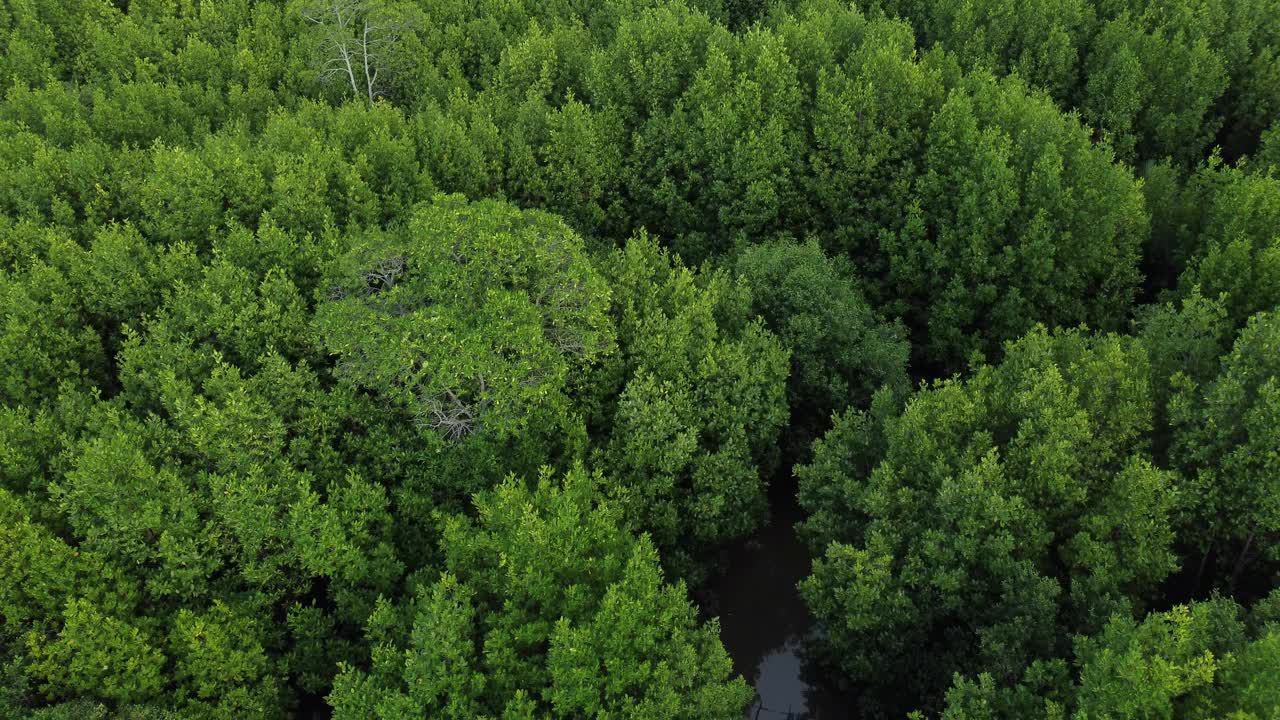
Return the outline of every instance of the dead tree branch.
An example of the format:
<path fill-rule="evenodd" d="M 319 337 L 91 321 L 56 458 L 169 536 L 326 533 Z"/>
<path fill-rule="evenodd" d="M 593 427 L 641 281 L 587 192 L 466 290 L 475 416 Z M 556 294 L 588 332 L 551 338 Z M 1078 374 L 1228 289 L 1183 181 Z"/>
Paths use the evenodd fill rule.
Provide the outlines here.
<path fill-rule="evenodd" d="M 352 93 L 371 104 L 384 93 L 378 79 L 386 76 L 391 57 L 400 41 L 402 29 L 400 23 L 382 18 L 375 18 L 371 7 L 363 0 L 317 0 L 302 11 L 303 18 L 322 33 L 320 52 L 323 59 L 320 74 L 322 79 L 331 81 L 340 79 L 351 88 Z"/>

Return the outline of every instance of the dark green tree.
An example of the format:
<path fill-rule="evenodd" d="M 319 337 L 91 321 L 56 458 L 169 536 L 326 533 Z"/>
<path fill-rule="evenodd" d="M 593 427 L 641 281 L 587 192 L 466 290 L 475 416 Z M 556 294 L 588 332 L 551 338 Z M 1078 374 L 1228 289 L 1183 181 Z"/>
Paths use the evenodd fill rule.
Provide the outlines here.
<path fill-rule="evenodd" d="M 791 353 L 792 368 L 787 388 L 791 415 L 787 431 L 790 457 L 804 457 L 810 443 L 828 428 L 832 415 L 852 407 L 866 410 L 875 392 L 886 385 L 892 392 L 903 393 L 909 389 L 906 367 L 909 349 L 902 326 L 882 321 L 863 296 L 853 265 L 843 256 L 827 257 L 814 240 L 801 244 L 781 241 L 747 247 L 734 261 L 734 271 L 751 289 L 753 312 L 761 315 Z"/>
<path fill-rule="evenodd" d="M 620 354 L 588 382 L 586 408 L 597 410 L 591 425 L 597 449 L 595 463 L 609 468 L 617 493 L 644 530 L 651 532 L 669 567 L 681 575 L 699 572 L 697 561 L 723 543 L 744 537 L 764 520 L 766 479 L 777 461 L 777 439 L 787 417 L 786 391 L 788 352 L 752 313 L 750 288 L 723 271 L 692 272 L 643 234 L 602 262 L 612 288 L 611 315 L 616 324 Z"/>
<path fill-rule="evenodd" d="M 1154 467 L 1147 457 L 1151 405 L 1146 354 L 1129 339 L 1073 331 L 1050 334 L 1040 327 L 1007 347 L 1002 364 L 980 367 L 966 380 L 948 380 L 920 390 L 897 416 L 877 403 L 874 413 L 848 412 L 816 447 L 814 463 L 799 468 L 802 504 L 811 514 L 805 533 L 820 557 L 800 589 L 822 627 L 826 656 L 855 682 L 919 693 L 909 704 L 939 698 L 954 669 L 979 667 L 1004 683 L 1019 677 L 1035 661 L 1059 658 L 1071 633 L 1097 631 L 1111 614 L 1132 612 L 1176 566 L 1172 545 L 1173 476 Z"/>
<path fill-rule="evenodd" d="M 1215 551 L 1228 589 L 1234 591 L 1250 567 L 1265 588 L 1267 573 L 1280 563 L 1280 352 L 1280 311 L 1256 314 L 1238 336 L 1230 353 L 1224 356 L 1216 375 L 1202 380 L 1182 373 L 1174 378 L 1168 416 L 1174 432 L 1170 458 L 1183 475 L 1184 528 L 1179 535 L 1204 555 Z"/>
<path fill-rule="evenodd" d="M 1046 90 L 1057 100 L 1073 100 L 1078 92 L 1082 63 L 1096 23 L 1095 2 L 1076 0 L 1055 4 L 1043 2 L 1013 2 L 1009 0 L 989 0 L 973 3 L 955 1 L 927 2 L 920 0 L 876 0 L 865 5 L 909 20 L 920 34 L 920 42 L 925 48 L 938 44 L 955 54 L 965 66 L 983 68 L 1002 73 L 1016 73 L 1031 84 Z"/>
<path fill-rule="evenodd" d="M 924 171 L 910 206 L 912 214 L 901 231 L 883 243 L 882 250 L 889 258 L 889 303 L 902 311 L 912 327 L 927 331 L 927 341 L 918 345 L 922 367 L 931 365 L 950 372 L 961 368 L 974 351 L 994 356 L 1003 341 L 1016 338 L 1038 321 L 1051 326 L 1085 323 L 1102 329 L 1119 330 L 1133 301 L 1139 279 L 1138 258 L 1148 227 L 1142 197 L 1132 176 L 1114 162 L 1109 152 L 1090 143 L 1087 131 L 1073 119 L 1060 114 L 1046 99 L 1030 95 L 1020 83 L 974 76 L 963 83 L 964 92 L 953 92 L 931 121 L 925 143 Z"/>
<path fill-rule="evenodd" d="M 1272 310 L 1280 304 L 1280 197 L 1280 177 L 1211 163 L 1191 181 L 1191 188 L 1183 202 L 1199 213 L 1185 231 L 1185 268 L 1179 280 L 1180 293 L 1185 294 L 1197 286 L 1204 295 L 1212 297 L 1225 292 L 1230 321 L 1239 329 L 1253 313 Z"/>

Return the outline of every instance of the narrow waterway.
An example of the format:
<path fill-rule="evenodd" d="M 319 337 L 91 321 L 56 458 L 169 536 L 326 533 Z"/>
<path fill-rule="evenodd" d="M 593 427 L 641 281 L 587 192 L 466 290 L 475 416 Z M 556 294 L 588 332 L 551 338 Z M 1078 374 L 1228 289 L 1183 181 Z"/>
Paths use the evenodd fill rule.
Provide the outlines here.
<path fill-rule="evenodd" d="M 794 525 L 802 516 L 794 498 L 794 484 L 777 482 L 771 498 L 772 518 L 769 525 L 729 553 L 723 573 L 710 587 L 713 606 L 707 609 L 720 618 L 722 640 L 734 662 L 735 668 L 755 689 L 757 696 L 746 716 L 760 720 L 829 720 L 848 717 L 848 708 L 836 694 L 825 690 L 813 676 L 805 661 L 806 644 L 811 630 L 811 619 L 795 585 L 810 572 L 808 553 L 795 535 Z"/>

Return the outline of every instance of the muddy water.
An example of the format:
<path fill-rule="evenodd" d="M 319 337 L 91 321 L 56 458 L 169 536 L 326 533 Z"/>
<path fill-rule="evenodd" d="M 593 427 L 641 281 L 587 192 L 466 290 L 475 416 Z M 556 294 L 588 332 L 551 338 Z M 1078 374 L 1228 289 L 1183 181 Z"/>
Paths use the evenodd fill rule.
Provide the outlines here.
<path fill-rule="evenodd" d="M 781 483 L 772 499 L 772 522 L 748 541 L 730 552 L 723 575 L 713 584 L 711 613 L 720 616 L 722 641 L 734 661 L 735 669 L 755 688 L 757 696 L 746 717 L 761 720 L 828 720 L 848 717 L 848 709 L 837 695 L 825 690 L 805 665 L 806 641 L 812 629 L 810 617 L 795 584 L 809 573 L 810 563 L 806 550 L 795 535 L 794 524 L 802 517 L 794 499 L 794 488 Z"/>

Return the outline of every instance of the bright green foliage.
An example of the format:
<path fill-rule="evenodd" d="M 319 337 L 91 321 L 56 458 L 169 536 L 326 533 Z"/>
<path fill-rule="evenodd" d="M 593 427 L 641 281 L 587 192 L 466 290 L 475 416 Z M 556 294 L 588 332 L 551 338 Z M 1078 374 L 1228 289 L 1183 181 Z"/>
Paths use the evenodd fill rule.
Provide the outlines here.
<path fill-rule="evenodd" d="M 544 472 L 535 489 L 513 479 L 477 499 L 478 520 L 453 519 L 445 530 L 446 571 L 436 583 L 420 585 L 416 600 L 401 610 L 383 604 L 369 623 L 376 645 L 368 673 L 345 666 L 330 697 L 337 718 L 509 717 L 738 718 L 751 694 L 741 679 L 730 680 L 730 662 L 718 640 L 716 624 L 701 624 L 681 585 L 665 585 L 651 542 L 631 533 L 622 505 L 603 499 L 601 478 L 575 468 L 560 483 Z M 412 624 L 406 638 L 396 615 L 404 611 Z"/>
<path fill-rule="evenodd" d="M 796 454 L 806 452 L 808 443 L 828 427 L 831 415 L 850 407 L 867 408 L 874 393 L 883 386 L 902 393 L 909 387 L 905 367 L 909 350 L 901 326 L 881 321 L 860 292 L 854 270 L 844 257 L 827 257 L 815 242 L 800 244 L 777 242 L 749 247 L 734 262 L 734 272 L 752 288 L 752 311 L 763 317 L 791 353 L 792 367 L 787 396 L 791 411 L 789 431 Z"/>
<path fill-rule="evenodd" d="M 715 638 L 668 576 L 698 585 L 768 517 L 766 482 L 800 458 L 806 539 L 822 558 L 806 588 L 835 663 L 867 690 L 867 709 L 937 706 L 953 672 L 979 673 L 952 693 L 1010 718 L 1075 711 L 1068 638 L 1138 609 L 1218 587 L 1248 602 L 1275 584 L 1275 323 L 1280 11 L 1276 0 L 882 0 L 860 9 L 842 0 L 18 0 L 0 4 L 0 705 L 3 718 L 280 718 L 303 714 L 331 690 L 347 716 L 734 717 L 746 699 Z M 1248 673 L 1215 654 L 1214 688 L 1244 688 L 1204 712 L 1271 714 L 1262 685 L 1271 648 L 1252 619 Z M 528 489 L 503 477 L 565 472 L 586 463 L 607 477 Z M 1104 332 L 1134 328 L 1135 340 L 1059 329 L 1084 324 Z M 1128 700 L 1100 690 L 1091 715 Z M 909 396 L 911 383 L 973 370 Z"/>
<path fill-rule="evenodd" d="M 164 656 L 148 643 L 140 631 L 125 622 L 103 615 L 87 601 L 70 601 L 65 609 L 63 629 L 53 642 L 40 642 L 33 637 L 29 641 L 33 673 L 47 680 L 51 688 L 63 688 L 75 694 L 91 694 L 108 699 L 127 702 L 145 698 L 159 690 Z"/>
<path fill-rule="evenodd" d="M 188 610 L 179 610 L 173 634 L 170 639 L 177 675 L 192 688 L 194 696 L 192 712 L 198 714 L 249 714 L 277 706 L 279 699 L 273 695 L 279 691 L 269 677 L 274 669 L 259 639 L 261 634 L 260 621 L 218 600 L 207 612 L 195 613 Z"/>
<path fill-rule="evenodd" d="M 1083 638 L 1076 645 L 1076 661 L 1080 668 L 1080 682 L 1077 694 L 1077 716 L 1128 718 L 1170 717 L 1182 719 L 1235 718 L 1239 720 L 1262 720 L 1280 710 L 1280 697 L 1270 679 L 1280 667 L 1280 628 L 1269 626 L 1261 637 L 1250 642 L 1238 616 L 1239 608 L 1227 600 L 1212 600 L 1152 615 L 1139 624 L 1123 617 L 1112 620 L 1097 639 Z"/>
<path fill-rule="evenodd" d="M 1233 167 L 1224 165 L 1215 154 L 1199 171 L 1185 178 L 1167 163 L 1148 166 L 1143 186 L 1152 220 L 1152 233 L 1144 262 L 1149 290 L 1171 292 L 1173 298 L 1185 298 L 1197 290 L 1209 298 L 1224 294 L 1231 326 L 1238 330 L 1253 313 L 1274 308 L 1280 301 L 1280 293 L 1274 280 L 1277 253 L 1276 226 L 1280 219 L 1280 177 L 1251 161 Z"/>
<path fill-rule="evenodd" d="M 641 42 L 619 47 L 615 53 L 643 53 L 643 44 L 685 42 L 691 45 L 674 58 L 667 51 L 649 63 L 695 63 L 690 67 L 679 67 L 662 89 L 675 89 L 675 95 L 655 101 L 644 97 L 655 89 L 642 86 L 611 90 L 608 95 L 649 103 L 647 121 L 634 133 L 626 176 L 628 192 L 637 200 L 636 223 L 677 233 L 675 246 L 689 261 L 698 262 L 726 249 L 737 235 L 760 237 L 787 227 L 786 219 L 805 207 L 799 184 L 804 168 L 804 94 L 784 41 L 774 33 L 751 33 L 736 37 L 719 28 L 712 28 L 695 15 L 657 26 L 636 28 Z M 607 58 L 612 65 L 640 62 L 638 57 Z M 687 73 L 687 85 L 679 86 L 671 82 Z M 695 61 L 687 56 L 691 51 L 702 53 Z M 656 29 L 657 38 L 643 37 Z"/>
<path fill-rule="evenodd" d="M 998 688 L 989 674 L 974 680 L 958 678 L 947 696 L 946 720 L 988 720 L 1035 717 L 1087 720 L 1098 718 L 1205 720 L 1215 719 L 1256 720 L 1273 717 L 1280 708 L 1280 693 L 1273 679 L 1280 668 L 1280 626 L 1256 612 L 1252 618 L 1243 618 L 1240 607 L 1228 599 L 1217 597 L 1146 616 L 1140 623 L 1124 616 L 1113 617 L 1098 635 L 1076 637 L 1074 652 L 1077 680 L 1052 679 L 1059 687 L 1046 691 L 1047 676 L 1030 673 L 1024 682 L 1013 688 Z"/>
<path fill-rule="evenodd" d="M 1186 268 L 1179 281 L 1183 293 L 1198 285 L 1207 297 L 1226 292 L 1226 303 L 1233 326 L 1241 327 L 1252 314 L 1280 307 L 1280 177 L 1253 173 L 1212 164 L 1192 181 L 1193 188 L 1183 202 L 1200 213 L 1187 241 Z"/>
<path fill-rule="evenodd" d="M 1000 74 L 1017 74 L 1031 85 L 1046 91 L 1063 107 L 1078 109 L 1086 121 L 1115 146 L 1120 157 L 1133 163 L 1170 157 L 1185 169 L 1195 167 L 1214 143 L 1221 143 L 1232 158 L 1254 152 L 1262 133 L 1280 108 L 1280 74 L 1276 70 L 1279 6 L 1272 0 L 1176 0 L 1167 3 L 1148 0 L 1073 0 L 1069 2 L 1015 2 L 1000 0 L 921 2 L 917 0 L 876 0 L 865 5 L 911 21 L 925 47 L 937 46 L 954 55 L 965 68 L 985 68 Z"/>
<path fill-rule="evenodd" d="M 1076 124 L 1014 82 L 991 97 L 982 80 L 960 86 L 959 69 L 940 56 L 919 62 L 907 24 L 866 18 L 851 7 L 815 0 L 788 12 L 777 11 L 756 31 L 735 35 L 717 24 L 720 8 L 692 8 L 678 2 L 604 4 L 590 12 L 562 6 L 432 6 L 407 25 L 400 42 L 419 57 L 387 90 L 405 105 L 351 103 L 336 109 L 306 99 L 282 108 L 265 100 L 270 93 L 325 92 L 309 64 L 314 42 L 282 50 L 283 90 L 269 90 L 252 79 L 223 98 L 208 98 L 210 126 L 173 131 L 174 98 L 133 114 L 120 111 L 92 132 L 98 112 L 49 91 L 21 91 L 14 101 L 14 151 L 0 194 L 19 214 L 65 225 L 127 219 L 159 237 L 206 248 L 210 228 L 239 225 L 255 230 L 267 212 L 278 228 L 319 239 L 333 227 L 390 225 L 439 189 L 480 197 L 498 194 L 562 214 L 574 228 L 620 241 L 647 225 L 695 264 L 736 244 L 776 235 L 813 236 L 831 252 L 849 253 L 867 277 L 870 297 L 917 332 L 917 361 L 927 371 L 961 369 L 974 346 L 993 352 L 1037 321 L 1119 326 L 1115 305 L 1128 297 L 1141 219 L 1133 216 L 1131 180 L 1110 164 Z M 956 130 L 931 127 L 948 94 L 972 97 L 980 132 L 1006 133 L 1013 147 L 1003 155 L 963 137 L 950 155 L 927 162 L 927 138 Z M 281 34 L 310 32 L 300 15 L 279 18 L 263 4 L 250 19 L 232 15 L 191 24 L 209 46 L 239 22 L 253 28 L 237 64 L 282 44 Z M 981 208 L 998 201 L 990 222 L 970 219 L 934 196 L 942 185 L 964 183 L 950 163 L 1021 189 L 972 187 L 956 201 Z M 949 234 L 953 225 L 981 235 L 987 246 L 972 263 L 959 261 L 949 239 L 922 257 L 912 249 L 919 239 Z M 161 121 L 127 133 L 134 149 L 117 153 L 95 136 L 121 130 L 134 115 Z M 989 285 L 1028 278 L 1004 308 L 991 309 Z M 78 139 L 65 148 L 23 128 L 47 126 Z M 129 92 L 165 92 L 149 80 L 128 83 Z M 1034 250 L 1053 259 L 1033 269 L 1024 256 Z M 1052 286 L 1053 292 L 1032 293 L 1030 279 Z M 988 326 L 980 317 L 989 311 L 1000 316 Z"/>
<path fill-rule="evenodd" d="M 571 373 L 580 372 L 613 348 L 607 315 L 609 291 L 586 259 L 581 239 L 554 217 L 490 201 L 470 205 L 460 196 L 446 196 L 417 212 L 402 232 L 407 241 L 375 234 L 354 244 L 338 261 L 327 282 L 328 301 L 317 312 L 317 325 L 331 352 L 340 358 L 340 373 L 360 386 L 381 393 L 411 409 L 421 423 L 457 440 L 481 431 L 501 439 L 521 433 L 544 406 L 554 406 Z M 453 425 L 447 421 L 455 408 L 460 416 Z"/>
<path fill-rule="evenodd" d="M 403 408 L 438 454 L 449 484 L 430 491 L 436 501 L 483 488 L 506 472 L 584 453 L 582 421 L 587 420 L 595 452 L 608 461 L 619 494 L 663 549 L 680 550 L 670 561 L 683 572 L 693 572 L 685 555 L 746 535 L 763 517 L 763 475 L 785 414 L 786 353 L 760 324 L 751 322 L 747 292 L 722 272 L 700 276 L 681 267 L 647 238 L 639 237 L 602 263 L 601 274 L 587 260 L 580 238 L 552 216 L 490 201 L 471 204 L 451 195 L 417 211 L 398 241 L 393 233 L 372 233 L 335 262 L 315 322 L 338 362 L 338 376 Z"/>
<path fill-rule="evenodd" d="M 58 239 L 34 250 L 81 283 L 68 299 L 81 307 L 87 332 L 121 351 L 95 394 L 78 392 L 72 373 L 4 411 L 0 439 L 4 449 L 5 523 L 15 534 L 5 537 L 3 588 L 7 662 L 20 673 L 13 701 L 23 707 L 78 698 L 137 703 L 186 717 L 278 717 L 292 700 L 285 688 L 294 674 L 305 687 L 323 686 L 345 641 L 332 629 L 334 617 L 358 623 L 402 570 L 392 548 L 386 491 L 347 468 L 343 457 L 359 458 L 341 438 L 337 408 L 316 381 L 306 305 L 284 270 L 265 259 L 280 239 L 261 232 L 262 254 L 222 244 L 228 254 L 204 266 L 188 247 L 147 245 L 131 228 L 110 226 L 97 233 L 86 250 Z M 261 619 L 301 617 L 319 599 L 330 625 L 326 649 L 308 658 L 286 658 L 295 633 Z"/>
<path fill-rule="evenodd" d="M 173 398 L 173 424 L 138 421 L 105 404 L 89 413 L 85 439 L 67 447 L 56 463 L 65 469 L 49 487 L 51 521 L 74 536 L 76 549 L 58 550 L 61 542 L 49 536 L 38 558 L 20 555 L 16 564 L 39 563 L 6 575 L 4 596 L 13 598 L 3 612 L 15 631 L 26 630 L 30 673 L 46 698 L 82 697 L 157 702 L 191 716 L 276 715 L 280 709 L 280 678 L 291 669 L 268 659 L 288 637 L 253 618 L 280 612 L 311 594 L 310 580 L 324 579 L 339 617 L 364 618 L 371 588 L 384 590 L 399 571 L 386 536 L 389 526 L 383 489 L 352 476 L 325 489 L 326 502 L 311 487 L 311 477 L 289 466 L 284 442 L 285 424 L 254 387 L 223 366 L 199 395 Z M 40 531 L 27 520 L 24 545 L 40 538 Z M 254 379 L 260 381 L 287 370 L 275 365 Z"/>
<path fill-rule="evenodd" d="M 983 673 L 972 679 L 957 674 L 945 697 L 945 708 L 939 716 L 944 720 L 996 720 L 1020 718 L 1043 718 L 1047 720 L 1065 720 L 1063 698 L 1069 694 L 1070 678 L 1067 664 L 1059 659 L 1050 662 L 1034 664 L 1019 683 L 1006 687 L 998 685 L 989 673 Z M 922 720 L 926 716 L 918 711 L 910 715 L 911 720 Z"/>
<path fill-rule="evenodd" d="M 1151 403 L 1145 354 L 1131 342 L 1114 336 L 1093 337 L 1077 331 L 1052 335 L 1040 328 L 1008 346 L 1001 365 L 980 367 L 970 379 L 948 381 L 923 389 L 908 401 L 901 415 L 850 413 L 816 446 L 814 463 L 799 469 L 802 505 L 817 513 L 807 532 L 822 555 L 801 590 L 824 629 L 829 655 L 856 681 L 910 686 L 928 697 L 941 691 L 953 667 L 980 668 L 1004 682 L 1021 675 L 1033 660 L 1054 658 L 1070 632 L 1099 629 L 1110 614 L 1141 606 L 1144 596 L 1175 567 L 1171 544 L 1172 477 L 1149 464 L 1145 450 Z"/>
<path fill-rule="evenodd" d="M 49 254 L 65 271 L 69 279 L 82 294 L 82 309 L 93 326 L 108 340 L 126 323 L 134 322 L 161 304 L 166 292 L 172 291 L 179 282 L 194 282 L 199 276 L 199 262 L 190 246 L 180 243 L 166 247 L 150 243 L 133 225 L 106 225 L 97 231 L 85 248 L 70 242 L 51 244 Z"/>
<path fill-rule="evenodd" d="M 406 410 L 421 430 L 477 452 L 501 452 L 504 445 L 535 444 L 518 450 L 535 460 L 545 457 L 553 441 L 573 442 L 568 393 L 576 378 L 614 348 L 607 285 L 587 260 L 581 239 L 555 217 L 491 201 L 469 204 L 459 196 L 444 196 L 417 211 L 402 231 L 371 234 L 355 242 L 335 263 L 325 284 L 326 299 L 317 310 L 316 325 L 329 351 L 339 358 L 338 375 L 358 387 L 375 392 Z"/>
<path fill-rule="evenodd" d="M 1203 552 L 1218 549 L 1230 587 L 1234 588 L 1250 562 L 1265 561 L 1255 572 L 1266 574 L 1265 568 L 1280 561 L 1280 311 L 1256 314 L 1238 336 L 1231 352 L 1223 357 L 1217 376 L 1203 381 L 1183 375 L 1174 379 L 1175 394 L 1170 402 L 1169 414 L 1173 432 L 1172 460 L 1184 475 L 1185 526 L 1182 536 Z"/>
<path fill-rule="evenodd" d="M 653 240 L 641 234 L 603 263 L 614 293 L 611 314 L 617 325 L 620 358 L 604 367 L 589 385 L 598 391 L 617 386 L 619 395 L 598 400 L 605 414 L 597 421 L 607 436 L 597 462 L 609 468 L 622 502 L 667 555 L 666 559 L 681 573 L 692 571 L 689 558 L 731 539 L 744 537 L 764 516 L 765 484 L 780 428 L 786 422 L 786 383 L 789 354 L 761 322 L 752 319 L 749 288 L 722 271 L 693 273 L 658 247 Z"/>
<path fill-rule="evenodd" d="M 1041 98 L 1029 97 L 1018 83 L 975 78 L 966 83 L 967 93 L 953 93 L 932 121 L 926 141 L 925 170 L 910 221 L 888 245 L 891 283 L 914 326 L 929 328 L 925 357 L 947 369 L 960 369 L 973 351 L 995 354 L 1001 341 L 1022 335 L 1035 322 L 1070 325 L 1086 322 L 1105 329 L 1116 329 L 1131 303 L 1138 278 L 1136 261 L 1147 226 L 1140 193 L 1131 178 L 1118 171 L 1108 154 L 1091 145 L 1084 130 Z"/>
<path fill-rule="evenodd" d="M 1091 144 L 1088 130 L 1019 83 L 953 77 L 945 58 L 919 62 L 908 27 L 896 21 L 872 20 L 836 3 L 806 2 L 793 14 L 779 13 L 760 31 L 738 36 L 725 33 L 694 12 L 655 11 L 621 27 L 617 43 L 594 57 L 589 96 L 632 131 L 620 173 L 633 223 L 663 229 L 686 260 L 700 261 L 740 243 L 783 234 L 814 236 L 827 249 L 849 254 L 869 277 L 872 297 L 919 332 L 918 360 L 930 370 L 959 370 L 974 348 L 992 352 L 1040 319 L 1052 323 L 1089 323 L 1118 330 L 1139 278 L 1134 268 L 1146 225 L 1136 182 L 1105 151 Z M 635 76 L 651 66 L 661 82 Z"/>
<path fill-rule="evenodd" d="M 151 238 L 164 243 L 207 237 L 222 224 L 223 203 L 212 168 L 204 163 L 197 153 L 182 149 L 169 149 L 158 143 L 151 155 L 153 163 L 140 190 L 140 202 L 147 221 L 144 229 Z"/>
<path fill-rule="evenodd" d="M 959 58 L 965 66 L 982 67 L 1004 73 L 1016 73 L 1034 86 L 1043 88 L 1056 98 L 1072 98 L 1077 91 L 1082 59 L 1096 20 L 1095 5 L 1087 0 L 1070 0 L 1058 3 L 987 0 L 979 2 L 903 0 L 879 0 L 866 5 L 908 19 L 919 30 L 921 44 L 927 47 L 939 43 Z"/>
<path fill-rule="evenodd" d="M 8 407 L 22 403 L 37 403 L 50 399 L 62 382 L 88 386 L 100 375 L 104 361 L 98 336 L 92 329 L 83 325 L 71 288 L 63 275 L 53 268 L 38 263 L 25 272 L 13 274 L 0 270 L 0 300 L 6 311 L 0 322 L 0 359 L 4 368 L 0 375 L 0 395 Z"/>

